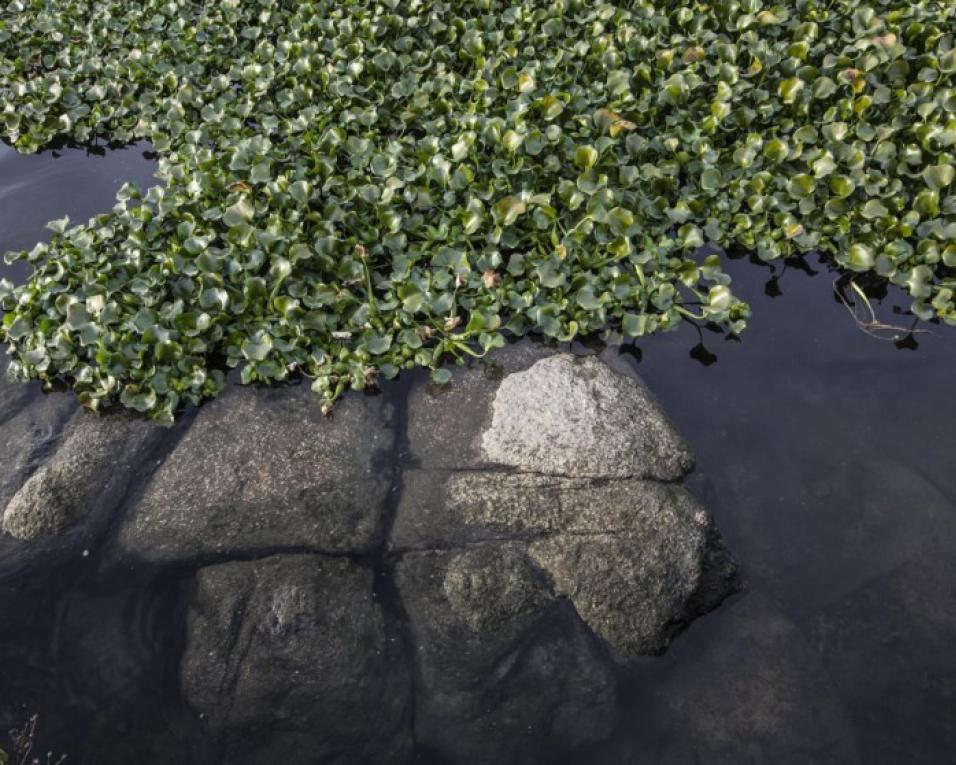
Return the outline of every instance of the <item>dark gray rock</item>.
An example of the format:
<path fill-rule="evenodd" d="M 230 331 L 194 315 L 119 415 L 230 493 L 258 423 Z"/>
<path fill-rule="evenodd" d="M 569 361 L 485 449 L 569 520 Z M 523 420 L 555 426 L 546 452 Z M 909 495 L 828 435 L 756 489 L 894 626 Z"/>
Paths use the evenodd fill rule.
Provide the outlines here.
<path fill-rule="evenodd" d="M 607 737 L 616 722 L 616 690 L 611 667 L 603 653 L 568 605 L 556 599 L 542 576 L 529 561 L 520 544 L 489 544 L 458 551 L 408 553 L 399 560 L 396 581 L 408 615 L 417 657 L 415 740 L 438 751 L 451 762 L 475 764 L 539 760 Z"/>
<path fill-rule="evenodd" d="M 706 641 L 698 641 L 692 652 L 682 650 L 672 661 L 672 670 L 664 683 L 658 682 L 652 705 L 666 718 L 675 734 L 667 738 L 658 761 L 669 763 L 705 762 L 717 765 L 761 765 L 765 763 L 818 763 L 832 765 L 871 761 L 860 760 L 854 741 L 845 734 L 852 728 L 840 693 L 815 651 L 812 643 L 773 603 L 758 595 L 748 595 L 719 613 L 709 627 Z"/>
<path fill-rule="evenodd" d="M 323 552 L 367 552 L 380 542 L 384 534 L 385 503 L 391 484 L 391 469 L 386 461 L 394 445 L 391 408 L 381 397 L 345 396 L 330 419 L 321 413 L 322 399 L 303 386 L 267 390 L 236 386 L 203 408 L 190 429 L 159 468 L 121 528 L 118 541 L 124 551 L 158 563 L 245 555 L 285 549 L 305 549 Z"/>
<path fill-rule="evenodd" d="M 108 512 L 118 505 L 134 472 L 138 470 L 149 451 L 164 435 L 163 428 L 123 413 L 112 415 L 99 415 L 86 411 L 79 411 L 66 427 L 54 452 L 21 487 L 7 504 L 3 514 L 2 527 L 4 532 L 22 541 L 30 541 L 58 535 L 90 517 L 95 512 Z"/>
<path fill-rule="evenodd" d="M 705 532 L 710 519 L 700 510 L 699 520 L 678 520 L 676 509 L 674 515 L 661 520 L 671 528 L 636 526 L 628 532 L 584 534 L 559 534 L 532 543 L 529 549 L 532 559 L 553 577 L 557 591 L 568 597 L 585 623 L 624 657 L 661 653 L 679 630 L 714 607 L 736 587 L 735 568 L 729 555 L 711 554 L 708 548 L 715 538 Z"/>
<path fill-rule="evenodd" d="M 186 702 L 203 715 L 225 761 L 247 764 L 406 763 L 410 745 L 408 717 L 411 686 L 399 643 L 385 613 L 373 595 L 373 572 L 346 559 L 312 555 L 285 555 L 249 562 L 230 562 L 200 569 L 195 600 L 187 619 L 187 644 L 181 667 L 181 682 Z"/>
<path fill-rule="evenodd" d="M 868 734 L 860 740 L 860 762 L 931 762 L 943 751 L 956 751 L 956 716 L 945 711 L 956 709 L 956 657 L 951 640 L 956 633 L 956 580 L 953 576 L 953 539 L 942 536 L 925 544 L 918 555 L 858 587 L 820 613 L 812 637 L 827 669 L 858 718 L 866 721 Z M 911 735 L 912 730 L 921 732 L 917 738 Z"/>
<path fill-rule="evenodd" d="M 16 415 L 28 407 L 31 402 L 42 397 L 40 390 L 40 384 L 36 382 L 24 383 L 10 379 L 8 375 L 9 358 L 5 354 L 0 356 L 0 424 L 4 424 Z M 65 399 L 70 399 L 65 395 L 61 395 Z"/>
<path fill-rule="evenodd" d="M 503 350 L 495 365 L 460 370 L 449 388 L 413 387 L 405 417 L 396 417 L 386 397 L 345 396 L 329 420 L 307 386 L 229 389 L 171 432 L 126 417 L 80 414 L 45 448 L 42 420 L 23 418 L 24 465 L 9 468 L 12 496 L 1 519 L 7 542 L 29 551 L 76 552 L 102 532 L 121 498 L 130 498 L 101 564 L 149 561 L 162 576 L 198 569 L 185 627 L 186 645 L 179 676 L 183 696 L 200 717 L 208 744 L 225 763 L 383 763 L 407 761 L 413 738 L 453 763 L 543 762 L 608 737 L 617 718 L 616 660 L 662 652 L 683 626 L 716 605 L 737 586 L 735 566 L 707 512 L 679 482 L 693 462 L 686 447 L 641 382 L 602 362 L 525 344 Z"/>
<path fill-rule="evenodd" d="M 116 512 L 124 502 L 130 488 L 150 466 L 149 455 L 166 434 L 165 428 L 122 414 L 102 416 L 84 410 L 76 412 L 53 442 L 38 450 L 38 465 L 7 503 L 0 519 L 0 576 L 15 579 L 23 575 L 26 567 L 52 564 L 81 557 L 103 541 Z M 46 440 L 50 431 L 46 430 L 39 436 Z"/>
<path fill-rule="evenodd" d="M 76 410 L 76 403 L 74 397 L 61 393 L 26 397 L 18 401 L 18 406 L 6 410 L 6 418 L 2 424 L 4 448 L 4 458 L 0 464 L 0 507 L 5 508 L 9 502 L 31 474 L 39 467 L 50 451 L 54 449 L 63 426 Z M 27 387 L 3 380 L 0 384 L 0 392 L 10 386 Z"/>
<path fill-rule="evenodd" d="M 409 450 L 419 469 L 406 470 L 390 541 L 392 550 L 452 549 L 479 542 L 518 542 L 547 576 L 557 592 L 568 597 L 583 620 L 624 658 L 664 651 L 674 634 L 737 588 L 735 565 L 705 509 L 677 482 L 694 464 L 690 452 L 649 392 L 637 379 L 615 370 L 596 357 L 580 357 L 526 344 L 508 349 L 501 356 L 501 376 L 477 366 L 458 374 L 446 391 L 414 390 L 409 403 Z"/>

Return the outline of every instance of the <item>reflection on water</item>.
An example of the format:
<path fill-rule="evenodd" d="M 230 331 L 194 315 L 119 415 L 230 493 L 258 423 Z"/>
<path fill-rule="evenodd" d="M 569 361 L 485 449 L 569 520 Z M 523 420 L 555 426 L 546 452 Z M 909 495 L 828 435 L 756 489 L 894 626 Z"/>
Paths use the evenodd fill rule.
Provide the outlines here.
<path fill-rule="evenodd" d="M 0 237 L 0 251 L 30 249 L 39 241 L 48 241 L 52 234 L 43 227 L 48 221 L 68 215 L 73 224 L 82 223 L 95 215 L 109 211 L 115 202 L 115 194 L 126 181 L 134 182 L 144 189 L 158 182 L 152 177 L 157 165 L 143 154 L 149 155 L 149 144 L 138 144 L 118 150 L 64 148 L 46 151 L 37 156 L 25 156 L 0 143 L 0 219 L 2 226 Z M 17 264 L 12 278 L 23 277 L 25 264 Z"/>
<path fill-rule="evenodd" d="M 740 259 L 729 264 L 737 290 L 754 308 L 750 327 L 739 341 L 691 326 L 642 342 L 639 349 L 607 349 L 606 354 L 623 353 L 660 399 L 699 457 L 692 488 L 706 502 L 741 563 L 747 589 L 681 635 L 664 656 L 640 661 L 621 674 L 616 726 L 602 742 L 566 755 L 563 763 L 942 762 L 956 749 L 956 584 L 956 437 L 953 381 L 956 370 L 956 330 L 930 324 L 890 342 L 863 333 L 832 290 L 833 274 L 814 260 L 769 269 Z M 65 560 L 56 571 L 0 584 L 0 729 L 40 713 L 38 746 L 69 752 L 71 762 L 212 762 L 195 715 L 179 701 L 178 659 L 183 647 L 190 572 L 167 568 L 100 571 L 94 556 Z M 152 166 L 138 147 L 91 157 L 75 149 L 24 158 L 0 146 L 0 250 L 29 247 L 45 235 L 43 223 L 66 213 L 77 222 L 110 208 L 114 191 L 127 179 L 149 186 Z M 882 302 L 873 293 L 873 305 L 884 322 L 909 325 L 892 307 L 907 301 L 892 292 Z M 551 745 L 534 733 L 509 751 L 546 752 Z M 532 698 L 537 688 L 522 688 L 502 708 L 521 708 L 521 692 Z M 418 750 L 417 761 L 443 763 L 439 756 Z M 403 396 L 401 382 L 385 396 Z"/>

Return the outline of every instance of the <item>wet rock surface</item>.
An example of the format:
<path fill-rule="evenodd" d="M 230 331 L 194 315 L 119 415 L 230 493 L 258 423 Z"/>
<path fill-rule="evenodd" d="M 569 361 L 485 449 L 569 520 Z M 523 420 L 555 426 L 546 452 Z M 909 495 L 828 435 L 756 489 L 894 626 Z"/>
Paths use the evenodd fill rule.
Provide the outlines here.
<path fill-rule="evenodd" d="M 31 399 L 1 427 L 10 434 L 9 448 L 15 450 L 0 470 L 0 499 L 6 499 L 0 518 L 0 577 L 17 577 L 25 566 L 57 562 L 80 555 L 103 540 L 116 513 L 121 511 L 130 490 L 151 467 L 150 456 L 166 435 L 164 428 L 123 415 L 97 415 L 76 409 L 75 402 L 66 396 L 55 394 Z"/>
<path fill-rule="evenodd" d="M 50 456 L 23 484 L 8 502 L 3 514 L 2 531 L 21 541 L 33 541 L 61 534 L 82 523 L 89 523 L 93 514 L 111 511 L 119 503 L 133 474 L 150 450 L 164 435 L 162 429 L 150 423 L 122 415 L 97 415 L 82 410 L 75 414 L 66 426 Z"/>
<path fill-rule="evenodd" d="M 205 567 L 198 572 L 195 599 L 187 618 L 187 645 L 180 672 L 185 700 L 205 717 L 217 740 L 225 761 L 249 763 L 313 763 L 318 762 L 397 763 L 407 761 L 411 740 L 406 723 L 411 687 L 392 625 L 373 595 L 373 572 L 346 559 L 311 555 L 274 556 L 251 562 L 234 562 Z"/>
<path fill-rule="evenodd" d="M 503 348 L 494 358 L 494 363 L 456 376 L 454 385 L 436 392 L 423 385 L 413 390 L 409 404 L 408 438 L 411 457 L 423 468 L 466 469 L 489 465 L 506 466 L 519 471 L 578 478 L 647 478 L 677 481 L 694 466 L 691 453 L 647 388 L 593 357 L 578 357 L 528 343 Z"/>
<path fill-rule="evenodd" d="M 402 556 L 397 569 L 398 588 L 407 611 L 414 644 L 418 646 L 415 729 L 416 739 L 441 753 L 452 762 L 490 764 L 541 759 L 608 736 L 616 720 L 616 683 L 605 655 L 567 604 L 556 599 L 540 572 L 536 571 L 521 545 L 505 544 L 442 552 L 417 552 Z"/>
<path fill-rule="evenodd" d="M 654 699 L 683 735 L 671 739 L 660 756 L 663 763 L 702 762 L 725 764 L 782 762 L 848 763 L 860 760 L 854 742 L 846 739 L 847 712 L 837 688 L 811 642 L 773 603 L 757 595 L 734 604 L 717 625 L 718 638 L 690 662 L 676 663 L 668 679 L 668 694 Z"/>
<path fill-rule="evenodd" d="M 75 410 L 75 401 L 67 394 L 50 394 L 32 400 L 28 398 L 3 410 L 5 417 L 1 426 L 5 442 L 5 456 L 0 467 L 0 501 L 4 509 L 19 489 L 53 449 L 63 426 Z M 16 385 L 3 380 L 0 384 L 0 392 Z"/>
<path fill-rule="evenodd" d="M 346 396 L 329 420 L 306 385 L 271 389 L 233 388 L 169 432 L 130 417 L 75 414 L 57 430 L 52 446 L 32 472 L 9 469 L 10 497 L 3 512 L 3 544 L 25 551 L 94 527 L 82 537 L 106 567 L 149 568 L 181 579 L 176 611 L 182 642 L 177 688 L 203 733 L 205 761 L 260 763 L 400 763 L 421 747 L 452 763 L 542 762 L 601 740 L 613 731 L 618 703 L 617 666 L 665 650 L 675 635 L 737 588 L 736 567 L 707 510 L 678 482 L 693 466 L 688 449 L 643 384 L 598 361 L 527 344 L 502 351 L 496 365 L 459 369 L 446 389 L 415 380 L 400 412 L 386 397 Z"/>
<path fill-rule="evenodd" d="M 421 387 L 410 396 L 409 449 L 420 469 L 406 472 L 390 541 L 393 549 L 451 548 L 472 543 L 519 545 L 541 570 L 557 595 L 569 599 L 579 616 L 621 656 L 639 656 L 663 651 L 677 631 L 725 597 L 736 586 L 735 565 L 715 532 L 710 514 L 677 481 L 694 464 L 690 452 L 645 387 L 593 357 L 580 358 L 527 347 L 507 348 L 499 361 L 505 373 L 498 377 L 470 373 L 460 386 L 434 395 Z M 476 434 L 460 430 L 455 411 L 479 412 L 485 428 Z"/>
<path fill-rule="evenodd" d="M 477 543 L 520 545 L 562 596 L 568 597 L 587 624 L 623 655 L 637 656 L 664 650 L 675 631 L 717 603 L 736 585 L 735 564 L 713 529 L 711 515 L 680 485 L 638 480 L 596 481 L 487 470 L 453 472 L 416 470 L 407 472 L 391 541 L 394 550 L 440 548 Z"/>

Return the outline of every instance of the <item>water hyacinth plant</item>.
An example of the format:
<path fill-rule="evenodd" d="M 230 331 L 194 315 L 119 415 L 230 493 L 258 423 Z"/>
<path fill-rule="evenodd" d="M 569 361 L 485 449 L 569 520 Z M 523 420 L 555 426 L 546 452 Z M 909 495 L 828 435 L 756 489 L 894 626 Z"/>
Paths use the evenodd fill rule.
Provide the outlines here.
<path fill-rule="evenodd" d="M 168 423 L 182 400 L 196 402 L 222 389 L 226 369 L 240 366 L 245 383 L 307 375 L 329 404 L 346 389 L 363 389 L 413 366 L 427 366 L 443 381 L 442 361 L 485 353 L 530 329 L 563 340 L 611 329 L 631 338 L 674 327 L 689 316 L 741 331 L 749 309 L 732 294 L 718 254 L 699 255 L 701 244 L 745 247 L 766 261 L 818 250 L 850 272 L 872 272 L 910 291 L 916 316 L 956 323 L 956 4 L 950 0 L 834 0 L 677 2 L 561 0 L 222 0 L 211 4 L 188 0 L 9 0 L 0 12 L 0 131 L 18 150 L 31 153 L 57 139 L 149 140 L 159 154 L 159 185 L 144 192 L 126 185 L 112 211 L 79 226 L 55 220 L 52 242 L 12 256 L 34 267 L 23 286 L 2 283 L 3 333 L 16 377 L 67 381 L 90 408 L 117 401 Z"/>

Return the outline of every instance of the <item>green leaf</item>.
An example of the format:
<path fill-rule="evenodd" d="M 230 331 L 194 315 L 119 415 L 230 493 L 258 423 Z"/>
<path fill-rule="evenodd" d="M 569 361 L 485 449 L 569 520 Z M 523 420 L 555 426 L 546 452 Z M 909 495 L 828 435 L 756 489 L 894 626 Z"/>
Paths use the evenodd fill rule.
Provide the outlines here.
<path fill-rule="evenodd" d="M 366 346 L 369 352 L 374 355 L 382 355 L 388 351 L 392 344 L 392 339 L 391 335 L 385 335 L 373 333 L 366 342 Z"/>
<path fill-rule="evenodd" d="M 589 287 L 585 287 L 577 292 L 576 300 L 579 306 L 588 311 L 597 311 L 602 307 L 602 303 L 594 293 L 593 288 Z"/>
<path fill-rule="evenodd" d="M 724 285 L 717 285 L 709 289 L 707 304 L 710 311 L 716 313 L 723 313 L 729 310 L 733 303 L 733 297 L 728 287 Z"/>
<path fill-rule="evenodd" d="M 779 163 L 785 160 L 789 153 L 789 147 L 785 142 L 777 139 L 774 139 L 767 142 L 764 147 L 763 152 L 764 156 L 772 162 Z"/>
<path fill-rule="evenodd" d="M 563 111 L 565 106 L 563 101 L 553 95 L 548 95 L 538 101 L 537 105 L 541 112 L 543 118 L 550 121 L 556 119 Z"/>
<path fill-rule="evenodd" d="M 69 224 L 70 220 L 69 216 L 62 217 L 64 218 L 51 221 L 46 224 L 46 228 L 58 234 L 63 234 L 66 230 Z"/>
<path fill-rule="evenodd" d="M 950 185 L 956 177 L 956 169 L 952 164 L 945 163 L 926 167 L 923 171 L 923 178 L 927 186 L 934 190 L 940 190 Z"/>
<path fill-rule="evenodd" d="M 223 365 L 240 368 L 242 382 L 280 381 L 298 372 L 312 378 L 326 408 L 347 389 L 364 389 L 415 366 L 438 370 L 449 360 L 490 353 L 503 342 L 502 315 L 509 333 L 537 332 L 567 342 L 581 335 L 638 337 L 675 328 L 684 316 L 714 322 L 730 333 L 742 331 L 749 311 L 731 292 L 720 254 L 697 255 L 705 242 L 770 261 L 812 252 L 830 254 L 841 271 L 885 280 L 910 292 L 913 316 L 955 325 L 956 167 L 956 64 L 948 3 L 766 3 L 757 0 L 711 3 L 430 3 L 412 12 L 394 0 L 339 4 L 248 2 L 133 4 L 101 0 L 91 27 L 89 3 L 16 0 L 0 11 L 0 138 L 26 154 L 63 140 L 86 144 L 100 136 L 125 143 L 148 139 L 159 158 L 159 181 L 143 194 L 129 184 L 119 190 L 114 208 L 80 225 L 54 220 L 52 241 L 5 257 L 24 277 L 16 284 L 0 282 L 3 336 L 16 375 L 65 382 L 93 409 L 123 402 L 167 424 L 181 402 L 198 403 L 224 386 Z M 469 317 L 464 328 L 446 317 Z"/>
<path fill-rule="evenodd" d="M 271 336 L 265 332 L 259 331 L 248 337 L 243 340 L 241 346 L 241 353 L 247 359 L 253 361 L 261 361 L 267 358 L 273 348 L 273 341 Z"/>
<path fill-rule="evenodd" d="M 580 169 L 585 171 L 596 165 L 599 157 L 599 153 L 595 147 L 588 145 L 584 146 L 579 146 L 574 153 L 574 164 Z"/>
<path fill-rule="evenodd" d="M 231 206 L 225 209 L 222 218 L 224 224 L 231 227 L 243 224 L 252 220 L 254 213 L 254 209 L 244 197 Z"/>
<path fill-rule="evenodd" d="M 629 210 L 620 207 L 616 207 L 608 213 L 608 222 L 612 232 L 618 236 L 626 234 L 635 221 L 633 213 Z"/>
<path fill-rule="evenodd" d="M 889 214 L 889 210 L 878 200 L 869 200 L 862 209 L 861 213 L 864 218 L 871 219 L 887 216 Z"/>
<path fill-rule="evenodd" d="M 830 179 L 829 186 L 832 193 L 841 198 L 849 197 L 854 191 L 856 186 L 852 179 L 846 176 L 835 176 Z"/>
<path fill-rule="evenodd" d="M 251 170 L 250 175 L 250 182 L 258 184 L 266 183 L 272 179 L 271 168 L 271 161 L 265 160 L 254 165 Z"/>
<path fill-rule="evenodd" d="M 626 313 L 622 319 L 622 330 L 624 334 L 630 337 L 640 337 L 647 333 L 647 316 L 643 314 Z"/>
<path fill-rule="evenodd" d="M 294 182 L 290 185 L 289 190 L 290 196 L 298 202 L 304 204 L 308 202 L 311 192 L 311 186 L 307 181 L 302 180 Z"/>
<path fill-rule="evenodd" d="M 494 206 L 494 213 L 497 220 L 504 226 L 512 225 L 518 218 L 526 212 L 526 203 L 517 197 L 512 196 L 508 196 L 499 200 Z"/>
<path fill-rule="evenodd" d="M 871 269 L 874 263 L 874 255 L 872 251 L 868 246 L 857 243 L 850 246 L 847 252 L 847 259 L 846 263 L 847 267 L 854 271 L 865 271 Z"/>
<path fill-rule="evenodd" d="M 778 92 L 784 104 L 792 104 L 796 99 L 803 88 L 805 83 L 800 78 L 789 78 L 782 81 L 778 88 Z"/>

